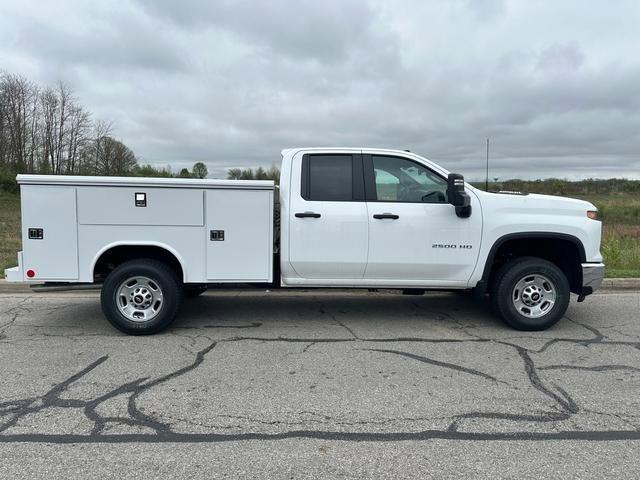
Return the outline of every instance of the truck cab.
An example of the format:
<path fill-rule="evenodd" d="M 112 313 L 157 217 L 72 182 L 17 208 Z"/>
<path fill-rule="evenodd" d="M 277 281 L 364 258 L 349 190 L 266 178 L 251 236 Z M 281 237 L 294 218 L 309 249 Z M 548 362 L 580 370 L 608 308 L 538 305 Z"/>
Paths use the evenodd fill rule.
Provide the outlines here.
<path fill-rule="evenodd" d="M 465 182 L 463 177 L 409 151 L 361 148 L 300 148 L 283 150 L 280 184 L 274 209 L 274 183 L 213 180 L 102 179 L 94 177 L 17 176 L 23 192 L 23 252 L 19 252 L 19 266 L 5 271 L 8 280 L 65 283 L 100 283 L 104 315 L 119 329 L 134 334 L 154 333 L 167 327 L 175 318 L 183 298 L 224 283 L 273 284 L 280 287 L 399 289 L 417 294 L 430 289 L 473 291 L 479 298 L 488 294 L 495 310 L 510 326 L 522 330 L 540 330 L 552 326 L 564 315 L 572 291 L 581 301 L 599 287 L 605 272 L 600 250 L 601 227 L 594 205 L 580 200 L 515 192 L 484 192 Z M 77 259 L 75 269 L 42 253 L 53 249 L 59 250 L 57 258 Z M 46 213 L 49 205 L 57 205 L 60 222 Z M 38 268 L 26 264 L 37 258 Z M 43 229 L 47 221 L 55 224 Z"/>
<path fill-rule="evenodd" d="M 299 151 L 290 150 L 284 151 L 282 178 L 291 178 L 286 184 L 281 180 L 282 227 L 282 279 L 284 285 L 401 288 L 467 288 L 477 261 L 482 233 L 482 212 L 478 198 L 471 194 L 469 208 L 474 214 L 460 218 L 448 199 L 448 172 L 410 153 L 382 150 L 307 149 Z"/>

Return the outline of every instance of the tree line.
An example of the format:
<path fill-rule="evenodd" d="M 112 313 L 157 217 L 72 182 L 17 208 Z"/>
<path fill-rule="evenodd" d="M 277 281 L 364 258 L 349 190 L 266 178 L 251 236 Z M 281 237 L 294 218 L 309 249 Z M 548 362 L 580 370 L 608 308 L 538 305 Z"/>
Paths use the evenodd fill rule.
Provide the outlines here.
<path fill-rule="evenodd" d="M 117 175 L 130 173 L 137 165 L 136 157 L 128 147 L 112 136 L 113 124 L 101 120 L 93 121 L 89 112 L 80 104 L 68 85 L 62 82 L 43 88 L 22 76 L 3 73 L 0 77 L 0 169 L 6 174 L 13 175 L 20 173 L 99 175 Z"/>
<path fill-rule="evenodd" d="M 498 191 L 503 190 L 545 194 L 563 196 L 579 196 L 598 195 L 621 194 L 640 194 L 640 180 L 622 179 L 613 178 L 607 179 L 588 179 L 576 181 L 569 181 L 564 179 L 552 178 L 531 180 L 511 179 L 500 181 L 496 179 L 488 184 L 489 191 Z M 471 183 L 481 190 L 485 190 L 485 182 L 475 181 Z"/>
<path fill-rule="evenodd" d="M 277 184 L 279 184 L 280 174 L 280 170 L 275 166 L 271 166 L 270 168 L 266 169 L 259 167 L 254 171 L 252 168 L 243 169 L 237 168 L 229 169 L 227 175 L 227 179 L 240 180 L 272 180 Z"/>
<path fill-rule="evenodd" d="M 102 120 L 94 120 L 91 114 L 78 100 L 69 86 L 61 81 L 52 86 L 41 87 L 23 76 L 0 72 L 0 190 L 17 191 L 15 176 L 19 173 L 86 175 L 174 177 L 170 168 L 157 168 L 139 163 L 133 151 L 113 135 L 113 123 Z M 202 162 L 197 162 L 192 171 L 184 169 L 176 176 L 204 178 L 208 175 L 207 168 Z"/>

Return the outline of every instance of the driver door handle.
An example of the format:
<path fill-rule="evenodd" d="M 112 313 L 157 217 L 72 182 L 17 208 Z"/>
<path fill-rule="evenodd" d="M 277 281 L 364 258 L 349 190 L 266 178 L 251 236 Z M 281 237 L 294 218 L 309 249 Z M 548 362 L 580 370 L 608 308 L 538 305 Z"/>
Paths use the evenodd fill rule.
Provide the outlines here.
<path fill-rule="evenodd" d="M 320 218 L 321 216 L 321 214 L 307 211 L 308 212 L 296 213 L 295 212 L 295 217 L 300 218 Z"/>
<path fill-rule="evenodd" d="M 392 219 L 394 220 L 399 219 L 399 215 L 388 213 L 384 213 L 382 214 L 374 214 L 373 217 L 375 219 Z"/>

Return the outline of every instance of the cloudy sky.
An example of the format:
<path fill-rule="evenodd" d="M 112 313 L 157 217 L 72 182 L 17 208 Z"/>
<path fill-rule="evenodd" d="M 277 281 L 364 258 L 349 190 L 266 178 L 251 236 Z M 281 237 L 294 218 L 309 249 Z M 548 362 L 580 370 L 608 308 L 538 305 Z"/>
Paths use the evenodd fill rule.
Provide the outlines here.
<path fill-rule="evenodd" d="M 43 85 L 63 79 L 95 118 L 114 121 L 116 136 L 132 148 L 141 161 L 159 166 L 170 165 L 175 170 L 204 160 L 213 176 L 223 176 L 226 168 L 278 164 L 282 148 L 298 146 L 368 146 L 409 149 L 475 179 L 482 177 L 486 137 L 491 139 L 492 177 L 640 177 L 640 1 L 520 0 L 380 1 L 320 0 L 212 0 L 16 1 L 0 0 L 0 70 L 21 74 Z"/>

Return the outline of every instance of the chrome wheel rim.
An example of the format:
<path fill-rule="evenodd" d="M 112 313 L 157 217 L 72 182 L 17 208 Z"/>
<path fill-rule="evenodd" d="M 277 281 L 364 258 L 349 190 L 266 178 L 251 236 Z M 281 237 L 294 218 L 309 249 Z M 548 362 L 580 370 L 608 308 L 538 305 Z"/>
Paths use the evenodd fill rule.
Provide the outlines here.
<path fill-rule="evenodd" d="M 521 278 L 516 284 L 512 292 L 512 301 L 515 308 L 520 314 L 528 318 L 539 318 L 548 314 L 552 309 L 556 301 L 557 294 L 555 285 L 550 279 L 545 276 L 538 274 L 530 274 Z"/>
<path fill-rule="evenodd" d="M 117 290 L 116 299 L 117 305 L 120 313 L 130 320 L 136 322 L 146 322 L 151 320 L 157 316 L 161 310 L 164 303 L 162 290 L 158 283 L 147 277 L 139 276 L 135 276 L 127 279 L 121 283 Z"/>

